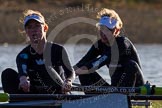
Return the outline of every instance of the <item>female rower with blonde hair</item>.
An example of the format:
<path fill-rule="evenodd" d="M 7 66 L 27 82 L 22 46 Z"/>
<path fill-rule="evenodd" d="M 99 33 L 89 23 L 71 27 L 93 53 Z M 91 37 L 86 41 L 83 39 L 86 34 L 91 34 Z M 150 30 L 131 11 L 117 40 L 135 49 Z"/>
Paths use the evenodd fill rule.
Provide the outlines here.
<path fill-rule="evenodd" d="M 119 16 L 114 10 L 104 8 L 98 13 L 97 18 L 99 18 L 99 22 L 96 24 L 99 34 L 100 39 L 94 43 L 87 53 L 74 67 L 77 75 L 79 75 L 79 78 L 82 85 L 90 85 L 105 86 L 109 86 L 110 84 L 109 84 L 95 71 L 102 67 L 106 65 L 109 70 L 110 78 L 111 78 L 111 86 L 126 87 L 135 87 L 143 85 L 144 83 L 143 75 L 142 74 L 140 60 L 136 49 L 132 43 L 128 38 L 123 35 L 121 35 L 121 31 L 123 27 L 123 24 Z"/>
<path fill-rule="evenodd" d="M 4 92 L 11 93 L 61 93 L 70 91 L 71 85 L 72 87 L 72 82 L 74 79 L 74 73 L 73 69 L 70 64 L 68 56 L 64 47 L 55 43 L 51 42 L 48 42 L 46 36 L 48 29 L 48 25 L 46 24 L 44 16 L 38 11 L 30 10 L 28 10 L 23 13 L 24 15 L 23 24 L 27 37 L 29 37 L 30 42 L 17 56 L 16 61 L 18 72 L 18 73 L 14 70 L 10 68 L 8 68 L 2 72 L 1 81 L 2 79 L 2 84 Z M 63 81 L 61 85 L 57 79 L 53 79 L 56 78 L 59 77 L 58 79 L 62 81 Z M 49 66 L 52 68 L 51 70 L 47 69 Z M 45 52 L 48 50 L 52 51 L 50 52 Z M 48 72 L 52 70 L 52 73 Z M 51 56 L 45 56 L 48 55 L 47 53 Z M 49 62 L 51 63 L 46 63 Z"/>

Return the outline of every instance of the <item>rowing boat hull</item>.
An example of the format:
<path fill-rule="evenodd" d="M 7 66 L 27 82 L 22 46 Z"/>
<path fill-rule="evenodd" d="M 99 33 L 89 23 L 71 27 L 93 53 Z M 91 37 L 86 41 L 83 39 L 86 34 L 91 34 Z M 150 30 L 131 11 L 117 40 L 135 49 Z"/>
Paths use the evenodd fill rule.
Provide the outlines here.
<path fill-rule="evenodd" d="M 0 104 L 0 108 L 4 108 L 15 107 L 15 108 L 20 107 L 26 108 L 27 107 L 32 107 L 37 108 L 37 107 L 41 108 L 39 107 L 52 108 L 101 108 L 99 107 L 106 108 L 128 108 L 128 103 L 127 99 L 128 100 L 126 95 L 120 94 L 106 94 L 104 95 L 100 95 L 86 98 L 82 99 L 72 100 L 65 100 L 61 101 L 51 100 L 41 100 L 33 101 L 17 102 L 11 102 Z"/>
<path fill-rule="evenodd" d="M 106 95 L 101 95 L 95 96 L 88 98 L 77 100 L 73 101 L 65 102 L 62 104 L 62 108 L 102 108 L 100 107 L 105 108 L 128 108 L 128 100 L 126 95 L 120 94 L 104 94 Z"/>

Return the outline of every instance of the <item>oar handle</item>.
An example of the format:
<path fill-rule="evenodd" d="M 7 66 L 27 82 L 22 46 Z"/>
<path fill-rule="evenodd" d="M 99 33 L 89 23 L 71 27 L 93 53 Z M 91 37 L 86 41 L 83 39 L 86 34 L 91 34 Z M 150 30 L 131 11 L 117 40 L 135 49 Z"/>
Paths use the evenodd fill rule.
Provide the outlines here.
<path fill-rule="evenodd" d="M 13 102 L 20 101 L 26 101 L 41 100 L 73 100 L 86 98 L 94 96 L 98 96 L 96 94 L 80 95 L 70 95 L 54 94 L 9 94 L 11 95 L 4 93 L 0 93 L 0 102 L 5 102 L 9 101 L 9 100 Z M 138 100 L 162 100 L 162 95 L 128 95 L 129 99 Z M 103 95 L 108 95 L 106 94 L 100 94 Z"/>
<path fill-rule="evenodd" d="M 93 94 L 101 92 L 99 93 L 123 93 L 128 95 L 132 93 L 135 94 L 145 95 L 150 97 L 151 96 L 160 96 L 160 99 L 162 99 L 162 87 L 151 87 L 151 89 L 147 89 L 147 87 L 146 86 L 138 87 L 99 87 L 93 86 L 95 87 L 91 86 L 81 86 L 77 87 L 72 87 L 72 91 L 84 91 L 82 92 L 87 91 L 93 93 Z M 74 97 L 74 95 L 70 96 L 72 95 L 53 95 L 49 94 L 41 95 L 39 94 L 35 95 L 37 94 L 32 95 L 28 94 L 24 95 L 18 94 L 17 95 L 11 94 L 10 95 L 6 93 L 0 93 L 0 102 L 6 102 L 10 100 L 17 99 L 21 98 L 21 99 L 25 98 L 29 98 L 33 97 L 34 99 L 38 99 L 46 97 L 48 100 L 50 96 L 51 98 L 52 96 L 52 100 L 54 96 L 59 98 L 64 96 Z M 152 94 L 147 94 L 150 92 Z"/>
<path fill-rule="evenodd" d="M 96 94 L 82 95 L 73 95 L 57 94 L 11 94 L 1 93 L 0 96 L 0 102 L 5 102 L 10 101 L 10 102 L 25 101 L 40 100 L 72 100 L 85 98 L 89 97 L 96 96 Z"/>

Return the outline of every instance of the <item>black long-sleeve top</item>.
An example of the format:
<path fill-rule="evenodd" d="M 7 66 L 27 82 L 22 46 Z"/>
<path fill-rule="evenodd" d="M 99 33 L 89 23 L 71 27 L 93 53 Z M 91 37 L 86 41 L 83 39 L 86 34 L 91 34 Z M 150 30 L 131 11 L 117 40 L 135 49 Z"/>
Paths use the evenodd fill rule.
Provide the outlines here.
<path fill-rule="evenodd" d="M 86 66 L 89 70 L 93 72 L 106 64 L 109 69 L 110 73 L 110 75 L 112 75 L 114 71 L 115 72 L 114 68 L 121 67 L 129 60 L 133 60 L 137 62 L 137 63 L 141 68 L 139 57 L 136 49 L 132 43 L 127 37 L 119 36 L 120 37 L 116 37 L 114 42 L 113 45 L 109 46 L 101 42 L 103 41 L 99 40 L 95 43 L 92 46 L 85 56 L 73 67 L 76 68 L 83 66 Z"/>
<path fill-rule="evenodd" d="M 17 56 L 16 61 L 19 74 L 19 76 L 28 76 L 30 81 L 31 85 L 35 85 L 46 86 L 44 85 L 51 86 L 55 86 L 56 83 L 55 82 L 50 76 L 48 73 L 45 65 L 47 65 L 51 64 L 53 68 L 63 80 L 68 79 L 72 79 L 73 81 L 74 76 L 74 72 L 72 67 L 71 66 L 67 53 L 63 46 L 53 43 L 48 42 L 46 46 L 51 46 L 49 47 L 50 52 L 50 61 L 52 63 L 45 64 L 46 59 L 44 58 L 49 58 L 49 57 L 43 57 L 46 56 L 46 53 L 49 53 L 49 52 L 45 52 L 46 50 L 42 53 L 44 54 L 37 54 L 31 46 L 32 45 L 29 45 L 20 52 Z"/>

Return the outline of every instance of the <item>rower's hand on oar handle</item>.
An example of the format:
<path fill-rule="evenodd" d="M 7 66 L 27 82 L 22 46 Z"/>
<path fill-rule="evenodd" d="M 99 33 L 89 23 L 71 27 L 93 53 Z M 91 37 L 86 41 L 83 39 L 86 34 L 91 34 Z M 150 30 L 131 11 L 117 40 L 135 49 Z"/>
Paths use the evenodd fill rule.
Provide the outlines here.
<path fill-rule="evenodd" d="M 71 91 L 72 85 L 72 81 L 68 79 L 66 80 L 65 80 L 63 85 L 62 88 L 62 92 L 66 94 L 66 93 Z"/>
<path fill-rule="evenodd" d="M 30 90 L 30 82 L 26 76 L 21 76 L 20 79 L 19 88 L 21 89 L 25 92 L 29 92 Z"/>

